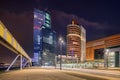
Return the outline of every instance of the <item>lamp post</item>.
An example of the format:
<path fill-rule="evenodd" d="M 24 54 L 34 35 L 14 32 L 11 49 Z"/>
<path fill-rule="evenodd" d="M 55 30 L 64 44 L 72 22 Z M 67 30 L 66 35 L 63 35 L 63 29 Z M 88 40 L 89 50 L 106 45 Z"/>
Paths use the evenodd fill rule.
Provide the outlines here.
<path fill-rule="evenodd" d="M 105 52 L 105 67 L 107 70 L 108 66 L 108 59 L 109 49 L 106 49 Z"/>
<path fill-rule="evenodd" d="M 62 38 L 60 36 L 59 40 L 60 44 L 60 70 L 62 70 L 62 46 L 64 42 Z"/>

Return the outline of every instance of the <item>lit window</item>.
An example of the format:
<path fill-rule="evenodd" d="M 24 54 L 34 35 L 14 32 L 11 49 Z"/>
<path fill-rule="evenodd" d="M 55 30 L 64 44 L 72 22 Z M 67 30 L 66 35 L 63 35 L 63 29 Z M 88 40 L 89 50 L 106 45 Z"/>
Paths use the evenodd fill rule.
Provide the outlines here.
<path fill-rule="evenodd" d="M 37 15 L 34 15 L 34 18 L 37 18 Z"/>
<path fill-rule="evenodd" d="M 45 15 L 46 19 L 50 20 L 50 15 L 46 13 Z"/>

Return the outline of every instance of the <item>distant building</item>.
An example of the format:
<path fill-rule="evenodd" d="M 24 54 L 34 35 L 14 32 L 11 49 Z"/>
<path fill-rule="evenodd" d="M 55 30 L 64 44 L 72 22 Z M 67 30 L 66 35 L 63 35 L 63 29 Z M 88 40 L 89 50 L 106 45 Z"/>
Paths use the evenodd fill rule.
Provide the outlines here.
<path fill-rule="evenodd" d="M 70 23 L 67 27 L 67 56 L 73 56 L 78 58 L 80 60 L 78 61 L 84 62 L 85 61 L 86 53 L 86 30 L 81 26 L 80 26 L 73 20 L 71 25 Z"/>
<path fill-rule="evenodd" d="M 94 62 L 95 64 L 99 64 L 99 66 L 112 67 L 120 67 L 120 34 L 118 34 L 110 36 L 95 40 L 87 42 L 86 49 L 86 61 L 90 62 Z"/>
<path fill-rule="evenodd" d="M 45 11 L 41 11 L 37 9 L 34 9 L 34 60 L 33 58 L 34 65 L 53 65 L 53 61 L 55 56 L 56 51 L 55 47 L 56 49 L 56 32 L 51 29 L 51 17 L 49 13 Z"/>

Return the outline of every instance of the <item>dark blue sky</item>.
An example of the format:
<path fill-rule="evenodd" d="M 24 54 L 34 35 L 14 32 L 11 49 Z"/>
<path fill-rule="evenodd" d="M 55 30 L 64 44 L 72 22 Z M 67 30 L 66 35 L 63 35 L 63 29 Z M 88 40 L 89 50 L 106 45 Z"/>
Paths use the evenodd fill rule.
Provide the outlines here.
<path fill-rule="evenodd" d="M 56 23 L 53 22 L 53 27 L 55 26 L 54 24 L 60 24 L 57 26 L 62 27 L 66 27 L 66 25 L 70 23 L 71 19 L 74 15 L 76 19 L 77 19 L 79 24 L 84 26 L 86 28 L 87 34 L 87 41 L 97 39 L 102 37 L 107 36 L 114 34 L 120 33 L 120 22 L 119 24 L 120 18 L 120 4 L 119 0 L 75 0 L 77 1 L 71 0 L 48 0 L 45 0 L 41 1 L 41 6 L 48 8 L 54 14 L 58 16 L 54 18 L 58 20 L 55 20 Z"/>
<path fill-rule="evenodd" d="M 77 20 L 79 24 L 83 26 L 86 30 L 87 34 L 87 41 L 98 39 L 103 37 L 111 35 L 120 33 L 120 7 L 119 3 L 120 4 L 119 0 L 0 0 L 0 19 L 17 40 L 30 55 L 33 53 L 33 9 L 36 8 L 43 10 L 46 10 L 50 11 L 52 19 L 52 27 L 58 34 L 63 36 L 66 37 L 66 28 L 68 24 L 70 24 L 73 17 Z"/>

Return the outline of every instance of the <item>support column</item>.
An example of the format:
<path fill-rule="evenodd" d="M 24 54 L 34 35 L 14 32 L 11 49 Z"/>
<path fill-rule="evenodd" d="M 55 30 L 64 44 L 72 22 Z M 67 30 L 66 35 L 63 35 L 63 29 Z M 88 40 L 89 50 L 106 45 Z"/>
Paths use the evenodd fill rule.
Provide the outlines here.
<path fill-rule="evenodd" d="M 62 70 L 62 42 L 60 45 L 60 70 Z"/>
<path fill-rule="evenodd" d="M 78 61 L 78 57 L 77 60 L 77 69 L 78 67 L 78 63 L 79 65 Z"/>
<path fill-rule="evenodd" d="M 57 64 L 56 66 L 57 62 L 57 56 L 55 56 L 55 70 L 57 66 Z"/>
<path fill-rule="evenodd" d="M 119 52 L 119 68 L 120 66 L 120 50 Z"/>
<path fill-rule="evenodd" d="M 28 61 L 28 60 L 23 64 L 23 68 L 27 65 Z"/>
<path fill-rule="evenodd" d="M 107 49 L 105 49 L 104 58 L 104 65 L 105 69 L 108 69 L 108 60 L 109 50 Z"/>
<path fill-rule="evenodd" d="M 22 70 L 22 55 L 20 55 L 20 70 Z"/>
<path fill-rule="evenodd" d="M 19 56 L 18 54 L 16 57 L 9 66 L 6 71 L 10 71 L 9 70 L 18 58 Z"/>

